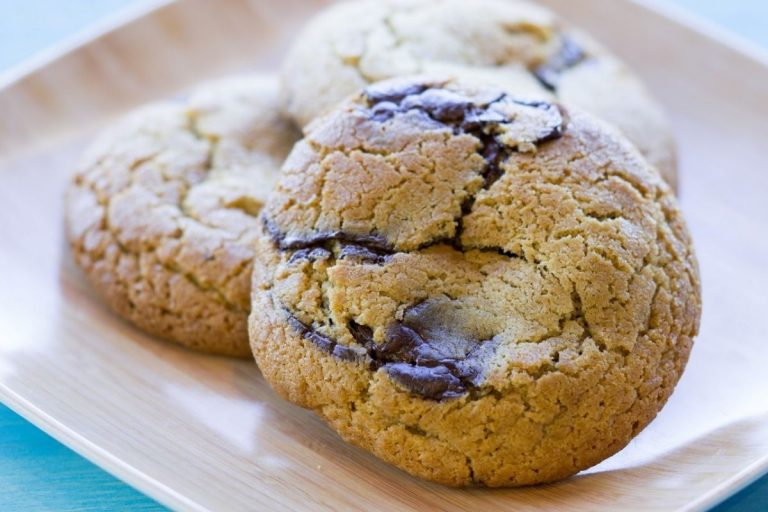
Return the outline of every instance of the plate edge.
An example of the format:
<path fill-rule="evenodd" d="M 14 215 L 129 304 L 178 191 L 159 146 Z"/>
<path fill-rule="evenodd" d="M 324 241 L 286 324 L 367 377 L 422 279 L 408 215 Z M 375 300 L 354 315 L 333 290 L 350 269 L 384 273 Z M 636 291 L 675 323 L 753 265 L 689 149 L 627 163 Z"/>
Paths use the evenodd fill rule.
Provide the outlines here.
<path fill-rule="evenodd" d="M 0 382 L 0 404 L 4 405 L 59 442 L 121 481 L 145 494 L 163 505 L 175 510 L 202 512 L 210 512 L 208 509 L 173 490 L 90 441 L 70 428 L 62 424 L 54 418 L 23 398 L 4 384 Z"/>
<path fill-rule="evenodd" d="M 701 512 L 709 510 L 742 491 L 747 487 L 768 473 L 768 455 L 767 453 L 742 470 L 707 492 L 691 503 L 681 508 L 679 512 Z"/>
<path fill-rule="evenodd" d="M 33 75 L 45 68 L 67 56 L 80 50 L 84 47 L 132 22 L 145 17 L 167 5 L 177 2 L 179 0 L 140 0 L 136 4 L 123 8 L 96 21 L 60 41 L 37 52 L 0 74 L 0 93 Z"/>
<path fill-rule="evenodd" d="M 711 40 L 725 47 L 731 51 L 751 60 L 757 65 L 768 68 L 768 49 L 751 41 L 737 33 L 706 18 L 674 4 L 665 3 L 660 0 L 622 0 L 670 21 L 675 24 L 683 27 L 701 36 Z"/>
<path fill-rule="evenodd" d="M 4 385 L 0 382 L 0 402 L 55 439 L 112 475 L 161 503 L 176 510 L 207 511 L 207 509 L 163 485 L 62 424 Z M 0 75 L 0 93 L 68 55 L 76 52 L 104 36 L 179 0 L 144 0 L 135 7 L 120 11 L 65 40 L 25 60 Z M 768 51 L 736 34 L 683 9 L 661 3 L 660 0 L 624 0 L 714 42 L 768 69 Z M 677 510 L 695 512 L 707 510 L 741 491 L 755 481 L 768 473 L 768 453 L 690 503 Z M 36 148 L 30 148 L 30 154 L 36 152 Z"/>

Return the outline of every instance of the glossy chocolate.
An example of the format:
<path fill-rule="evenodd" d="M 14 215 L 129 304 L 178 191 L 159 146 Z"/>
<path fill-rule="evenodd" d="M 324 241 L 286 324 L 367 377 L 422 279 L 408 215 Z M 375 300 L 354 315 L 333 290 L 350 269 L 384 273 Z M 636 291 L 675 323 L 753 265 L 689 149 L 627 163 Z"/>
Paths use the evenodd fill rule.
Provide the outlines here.
<path fill-rule="evenodd" d="M 477 340 L 465 327 L 452 322 L 438 302 L 425 301 L 407 309 L 402 321 L 395 320 L 387 327 L 383 342 L 378 344 L 374 341 L 373 328 L 350 321 L 347 328 L 360 347 L 349 347 L 341 345 L 297 320 L 295 316 L 287 310 L 290 325 L 304 338 L 312 342 L 320 349 L 344 360 L 367 360 L 372 369 L 382 368 L 398 383 L 412 392 L 428 399 L 440 400 L 462 396 L 477 386 L 482 379 L 485 361 L 495 347 L 494 340 Z"/>
<path fill-rule="evenodd" d="M 320 333 L 312 327 L 304 323 L 300 320 L 290 311 L 286 307 L 285 312 L 287 316 L 288 324 L 303 338 L 312 343 L 322 350 L 342 360 L 349 361 L 365 360 L 366 351 L 359 347 L 352 347 L 343 345 L 339 345 L 336 341 L 329 337 Z"/>

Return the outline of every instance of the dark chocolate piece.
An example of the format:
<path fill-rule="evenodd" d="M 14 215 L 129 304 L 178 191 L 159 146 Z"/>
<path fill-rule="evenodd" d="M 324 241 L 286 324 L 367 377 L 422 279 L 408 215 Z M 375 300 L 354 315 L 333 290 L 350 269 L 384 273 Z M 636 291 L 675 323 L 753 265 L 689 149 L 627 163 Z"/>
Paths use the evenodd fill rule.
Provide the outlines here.
<path fill-rule="evenodd" d="M 297 250 L 290 257 L 288 261 L 291 263 L 304 259 L 312 261 L 331 258 L 332 253 L 323 247 L 310 247 Z"/>
<path fill-rule="evenodd" d="M 399 103 L 407 96 L 418 94 L 424 91 L 428 87 L 425 85 L 411 82 L 401 81 L 387 81 L 369 85 L 364 92 L 368 101 L 371 106 L 384 102 Z"/>
<path fill-rule="evenodd" d="M 357 234 L 340 231 L 335 231 L 331 232 L 320 232 L 302 237 L 298 236 L 286 235 L 279 242 L 279 248 L 285 250 L 294 250 L 322 245 L 328 242 L 335 241 L 353 244 L 378 250 L 384 252 L 391 252 L 391 246 L 387 240 L 382 236 L 370 234 Z"/>
<path fill-rule="evenodd" d="M 415 363 L 419 358 L 419 350 L 426 345 L 421 336 L 408 326 L 399 322 L 395 322 L 386 329 L 384 342 L 379 346 L 371 348 L 379 361 L 403 361 L 411 363 Z"/>
<path fill-rule="evenodd" d="M 374 248 L 361 245 L 351 244 L 344 244 L 341 249 L 339 256 L 340 259 L 348 259 L 363 263 L 368 263 L 381 264 L 389 260 L 391 256 L 391 252 L 383 252 Z"/>
<path fill-rule="evenodd" d="M 448 302 L 425 301 L 407 309 L 402 321 L 393 321 L 386 330 L 385 339 L 380 345 L 375 342 L 372 328 L 353 321 L 348 322 L 349 332 L 367 355 L 371 369 L 382 368 L 399 383 L 413 392 L 428 399 L 439 400 L 461 396 L 481 383 L 486 360 L 491 356 L 497 344 L 492 340 L 480 340 L 473 334 L 470 320 L 462 321 Z M 291 326 L 305 338 L 313 342 L 321 349 L 335 355 L 334 350 L 341 346 L 321 335 L 311 336 L 309 328 L 292 317 Z"/>
<path fill-rule="evenodd" d="M 558 87 L 562 73 L 567 70 L 577 65 L 587 58 L 583 49 L 571 38 L 564 36 L 559 50 L 546 61 L 533 69 L 532 72 L 538 81 L 547 89 L 554 92 Z"/>
<path fill-rule="evenodd" d="M 421 110 L 428 114 L 432 119 L 442 123 L 450 123 L 463 121 L 467 114 L 474 109 L 474 105 L 470 99 L 459 94 L 445 89 L 430 88 L 425 90 L 417 95 L 410 95 L 403 99 L 399 107 L 404 111 L 415 109 Z"/>
<path fill-rule="evenodd" d="M 300 321 L 296 316 L 289 312 L 288 313 L 288 324 L 304 338 L 313 343 L 321 349 L 327 352 L 332 352 L 333 348 L 336 343 L 335 341 L 319 333 L 309 326 Z"/>
<path fill-rule="evenodd" d="M 311 342 L 322 350 L 331 354 L 339 359 L 349 361 L 358 361 L 365 360 L 365 350 L 358 347 L 352 347 L 338 344 L 335 340 L 318 332 L 312 327 L 304 323 L 300 320 L 290 311 L 284 307 L 290 327 L 305 339 Z"/>
<path fill-rule="evenodd" d="M 495 104 L 499 103 L 507 99 L 505 94 L 502 93 L 488 104 L 488 108 L 480 109 L 473 109 L 467 112 L 462 121 L 461 127 L 465 132 L 475 133 L 483 129 L 484 126 L 509 122 L 506 116 L 502 113 L 492 108 Z"/>
<path fill-rule="evenodd" d="M 481 382 L 486 361 L 494 352 L 497 343 L 492 339 L 481 340 L 476 331 L 477 327 L 452 301 L 423 301 L 407 309 L 402 320 L 393 322 L 386 330 L 384 343 L 377 346 L 366 346 L 372 359 L 379 361 L 391 375 L 394 367 L 400 383 L 420 395 L 437 400 L 458 396 L 469 391 Z M 429 385 L 424 381 L 432 376 L 437 380 L 433 385 Z"/>
<path fill-rule="evenodd" d="M 370 118 L 378 122 L 384 122 L 390 119 L 397 113 L 401 111 L 399 106 L 392 102 L 382 102 L 374 105 L 371 109 Z"/>
<path fill-rule="evenodd" d="M 366 347 L 374 345 L 373 334 L 373 329 L 368 326 L 359 324 L 354 321 L 349 321 L 348 328 L 353 337 L 361 346 Z"/>
<path fill-rule="evenodd" d="M 451 398 L 457 398 L 467 393 L 465 385 L 444 366 L 429 367 L 423 366 L 416 366 L 405 363 L 393 363 L 386 366 L 387 372 L 394 380 L 413 392 L 424 397 L 436 400 Z"/>
<path fill-rule="evenodd" d="M 340 230 L 331 232 L 318 232 L 303 236 L 289 235 L 281 231 L 274 221 L 264 216 L 263 221 L 266 230 L 280 251 L 294 251 L 311 250 L 317 248 L 325 249 L 324 245 L 329 242 L 336 241 L 348 245 L 354 245 L 381 256 L 391 255 L 394 251 L 392 247 L 385 237 L 374 234 L 358 234 L 345 232 Z"/>

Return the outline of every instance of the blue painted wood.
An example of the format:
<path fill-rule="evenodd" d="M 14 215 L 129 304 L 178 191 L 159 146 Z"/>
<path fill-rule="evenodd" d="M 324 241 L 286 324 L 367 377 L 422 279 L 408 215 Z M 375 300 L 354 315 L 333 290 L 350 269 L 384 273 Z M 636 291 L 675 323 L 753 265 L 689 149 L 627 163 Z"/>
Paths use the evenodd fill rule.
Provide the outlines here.
<path fill-rule="evenodd" d="M 163 507 L 110 475 L 62 445 L 0 404 L 0 511 L 88 511 L 117 510 L 162 511 Z M 36 53 L 116 10 L 134 4 L 138 0 L 26 0 L 18 2 L 0 1 L 0 71 L 19 63 Z M 712 20 L 768 48 L 768 0 L 666 0 Z M 715 508 L 712 512 L 768 511 L 768 475 Z"/>
<path fill-rule="evenodd" d="M 754 483 L 717 506 L 713 508 L 710 512 L 764 512 L 768 511 L 768 475 L 765 475 Z"/>
<path fill-rule="evenodd" d="M 154 501 L 115 478 L 44 433 L 7 408 L 0 405 L 0 510 L 5 512 L 20 511 L 85 511 L 119 510 L 148 511 L 159 511 L 166 510 Z"/>

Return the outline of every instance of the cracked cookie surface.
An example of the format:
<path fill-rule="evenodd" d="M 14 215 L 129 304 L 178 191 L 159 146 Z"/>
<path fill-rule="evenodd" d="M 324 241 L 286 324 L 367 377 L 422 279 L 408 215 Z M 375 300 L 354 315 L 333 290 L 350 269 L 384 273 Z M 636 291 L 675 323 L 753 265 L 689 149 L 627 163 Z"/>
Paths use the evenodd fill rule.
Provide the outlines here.
<path fill-rule="evenodd" d="M 322 12 L 299 35 L 283 66 L 284 101 L 287 112 L 302 126 L 349 95 L 376 81 L 409 74 L 437 73 L 499 86 L 515 96 L 550 100 L 555 99 L 591 112 L 617 126 L 640 150 L 674 188 L 676 184 L 676 158 L 671 130 L 660 108 L 633 73 L 620 61 L 586 35 L 566 26 L 547 9 L 521 1 L 505 0 L 363 0 L 335 5 Z"/>
<path fill-rule="evenodd" d="M 554 104 L 516 100 L 502 91 L 416 77 L 375 84 L 309 125 L 286 161 L 275 192 L 262 212 L 263 229 L 257 239 L 249 326 L 253 352 L 265 378 L 284 398 L 319 413 L 341 436 L 414 475 L 449 485 L 519 486 L 561 479 L 593 465 L 621 449 L 657 415 L 681 375 L 698 328 L 700 312 L 699 276 L 690 238 L 670 188 L 627 140 L 602 120 Z"/>
<path fill-rule="evenodd" d="M 155 104 L 136 111 L 100 136 L 84 155 L 67 192 L 66 213 L 67 233 L 76 261 L 113 310 L 148 332 L 204 352 L 250 358 L 246 318 L 250 309 L 250 277 L 258 212 L 277 178 L 280 165 L 300 134 L 280 112 L 277 78 L 257 75 L 227 79 L 204 85 L 183 102 Z"/>

